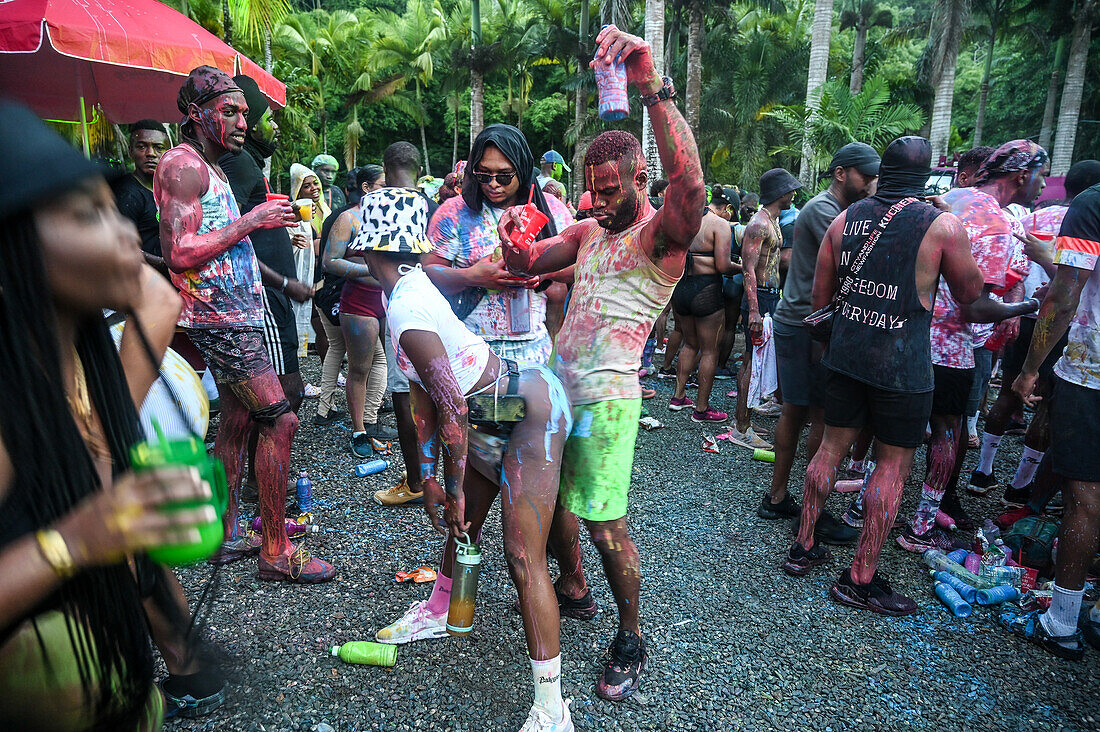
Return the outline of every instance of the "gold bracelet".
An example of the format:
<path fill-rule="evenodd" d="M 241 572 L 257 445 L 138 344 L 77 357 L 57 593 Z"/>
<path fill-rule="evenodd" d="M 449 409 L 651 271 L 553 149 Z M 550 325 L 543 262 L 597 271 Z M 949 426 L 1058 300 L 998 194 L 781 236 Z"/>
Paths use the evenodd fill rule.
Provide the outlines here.
<path fill-rule="evenodd" d="M 76 570 L 76 566 L 65 540 L 58 531 L 51 529 L 45 529 L 37 532 L 36 537 L 41 554 L 60 579 L 65 580 L 73 576 Z"/>

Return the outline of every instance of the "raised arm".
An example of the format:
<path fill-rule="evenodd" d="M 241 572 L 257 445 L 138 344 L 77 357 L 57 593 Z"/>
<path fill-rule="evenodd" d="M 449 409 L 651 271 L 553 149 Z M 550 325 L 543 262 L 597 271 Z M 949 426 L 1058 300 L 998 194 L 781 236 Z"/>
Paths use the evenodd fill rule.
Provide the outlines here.
<path fill-rule="evenodd" d="M 157 168 L 154 180 L 154 192 L 160 208 L 160 226 L 162 251 L 166 264 L 172 271 L 179 272 L 199 267 L 231 248 L 253 231 L 263 228 L 277 228 L 293 224 L 295 220 L 293 210 L 288 201 L 265 202 L 227 226 L 202 234 L 198 233 L 203 217 L 200 199 L 206 193 L 211 181 L 207 166 L 198 159 L 197 155 L 177 148 L 165 154 Z"/>
<path fill-rule="evenodd" d="M 463 485 L 467 458 L 468 436 L 467 406 L 463 393 L 451 368 L 443 343 L 436 333 L 422 330 L 408 330 L 400 336 L 400 344 L 423 382 L 421 392 L 427 400 L 414 393 L 413 410 L 421 456 L 419 480 L 421 488 L 430 491 L 425 497 L 425 507 L 437 529 L 442 529 L 429 504 L 429 496 L 438 495 L 435 472 L 438 454 L 436 450 L 437 439 L 442 450 L 447 522 L 456 538 L 461 536 L 470 525 L 465 521 Z"/>
<path fill-rule="evenodd" d="M 158 377 L 160 363 L 174 335 L 177 320 L 182 304 L 175 287 L 151 267 L 147 265 L 144 269 L 140 292 L 125 325 L 119 349 L 119 356 L 135 408 L 140 410 L 149 390 Z M 134 320 L 139 321 L 152 349 L 156 362 L 151 361 L 134 324 Z"/>

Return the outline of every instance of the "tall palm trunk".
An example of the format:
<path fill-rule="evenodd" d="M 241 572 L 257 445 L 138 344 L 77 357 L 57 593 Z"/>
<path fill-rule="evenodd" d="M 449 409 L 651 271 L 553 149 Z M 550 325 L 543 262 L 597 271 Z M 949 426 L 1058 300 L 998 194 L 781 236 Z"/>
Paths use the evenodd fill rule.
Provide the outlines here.
<path fill-rule="evenodd" d="M 223 39 L 226 45 L 232 46 L 233 42 L 233 35 L 232 20 L 228 0 L 222 0 L 221 7 L 222 7 L 223 23 Z"/>
<path fill-rule="evenodd" d="M 425 174 L 432 177 L 429 154 L 426 139 L 425 121 L 423 117 L 419 120 L 419 129 L 424 157 L 423 159 Z M 422 112 L 425 111 L 423 107 L 421 96 L 421 85 L 418 80 L 415 87 L 417 105 L 421 108 Z"/>
<path fill-rule="evenodd" d="M 944 155 L 948 152 L 954 89 L 958 55 L 963 29 L 969 9 L 968 0 L 943 0 L 936 12 L 935 19 L 937 26 L 933 32 L 939 32 L 939 37 L 936 51 L 938 58 L 934 61 L 939 72 L 933 75 L 934 99 L 929 133 L 934 165 L 940 155 Z"/>
<path fill-rule="evenodd" d="M 575 91 L 574 110 L 574 127 L 577 137 L 572 158 L 573 176 L 573 200 L 578 201 L 585 188 L 583 161 L 586 148 L 584 141 L 584 126 L 587 115 L 589 91 L 580 83 Z M 589 38 L 589 25 L 590 5 L 589 0 L 582 0 L 580 13 L 577 62 L 578 60 L 578 74 L 588 73 L 587 61 L 590 55 Z"/>
<path fill-rule="evenodd" d="M 660 75 L 664 75 L 664 28 L 665 0 L 646 0 L 645 13 L 645 38 L 650 45 L 656 71 Z M 656 180 L 664 177 L 654 133 L 647 109 L 643 107 L 642 124 L 642 145 L 648 168 L 650 179 Z"/>
<path fill-rule="evenodd" d="M 271 29 L 265 26 L 263 31 L 264 39 L 263 51 L 264 53 L 264 64 L 265 70 L 269 73 L 273 73 L 272 37 L 272 33 Z"/>
<path fill-rule="evenodd" d="M 1079 4 L 1075 18 L 1065 82 L 1063 89 L 1051 159 L 1051 174 L 1057 176 L 1065 175 L 1072 162 L 1083 92 L 1086 68 L 1091 38 L 1091 26 L 1094 19 L 1093 15 L 1096 5 L 1095 0 L 1090 0 Z"/>
<path fill-rule="evenodd" d="M 704 0 L 691 0 L 689 24 L 687 66 L 687 81 L 685 105 L 686 119 L 696 139 L 699 139 L 699 126 L 701 114 L 701 89 L 703 36 L 705 32 Z"/>
<path fill-rule="evenodd" d="M 987 49 L 984 70 L 980 90 L 979 102 L 972 142 L 974 147 L 980 146 L 982 142 L 989 90 L 991 70 L 996 40 L 996 16 L 990 30 L 989 44 Z"/>
<path fill-rule="evenodd" d="M 1054 116 L 1057 103 L 1058 92 L 1062 77 L 1062 71 L 1065 61 L 1065 37 L 1058 39 L 1056 46 L 1054 63 L 1050 77 L 1039 139 L 1039 145 L 1049 152 L 1053 134 Z"/>
<path fill-rule="evenodd" d="M 811 112 L 811 116 L 816 115 L 822 87 L 826 80 L 832 26 L 833 0 L 816 0 L 811 35 L 811 44 L 807 80 L 806 106 Z M 814 153 L 812 140 L 807 137 L 803 143 L 800 178 L 806 187 L 812 185 L 816 172 L 813 160 Z"/>
<path fill-rule="evenodd" d="M 471 68 L 470 131 L 470 143 L 472 147 L 474 141 L 481 131 L 484 125 L 484 79 L 483 72 L 478 68 Z M 472 52 L 481 44 L 481 23 L 480 0 L 471 0 L 471 30 Z M 474 59 L 475 67 L 479 62 Z"/>
<path fill-rule="evenodd" d="M 864 75 L 866 52 L 866 42 L 868 31 L 868 27 L 862 17 L 856 28 L 856 35 L 853 49 L 852 68 L 850 78 L 850 93 L 853 97 L 861 92 Z"/>

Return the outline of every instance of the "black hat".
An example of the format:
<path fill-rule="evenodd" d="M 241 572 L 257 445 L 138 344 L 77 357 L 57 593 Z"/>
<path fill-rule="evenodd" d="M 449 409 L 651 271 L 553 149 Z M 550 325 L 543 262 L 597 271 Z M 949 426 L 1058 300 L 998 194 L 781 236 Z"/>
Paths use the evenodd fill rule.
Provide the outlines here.
<path fill-rule="evenodd" d="M 735 188 L 729 187 L 725 187 L 718 185 L 714 185 L 711 189 L 711 197 L 712 203 L 720 202 L 724 202 L 730 205 L 735 209 L 739 209 L 740 205 L 740 196 Z"/>
<path fill-rule="evenodd" d="M 64 140 L 23 105 L 7 100 L 0 100 L 0 162 L 0 219 L 28 208 L 46 199 L 72 189 L 86 179 L 95 176 L 114 178 L 119 172 L 89 160 Z"/>
<path fill-rule="evenodd" d="M 259 88 L 256 82 L 251 77 L 242 74 L 233 77 L 233 81 L 243 93 L 248 107 L 248 112 L 246 116 L 246 122 L 249 129 L 253 129 L 270 107 L 269 101 Z"/>
<path fill-rule="evenodd" d="M 864 175 L 874 177 L 879 175 L 880 156 L 870 145 L 860 142 L 851 142 L 838 149 L 824 174 L 826 177 L 831 176 L 837 167 L 846 168 L 855 168 Z"/>
<path fill-rule="evenodd" d="M 767 205 L 779 199 L 788 193 L 802 188 L 802 183 L 784 168 L 774 168 L 763 173 L 759 178 L 759 182 L 761 190 L 759 195 L 761 205 Z"/>

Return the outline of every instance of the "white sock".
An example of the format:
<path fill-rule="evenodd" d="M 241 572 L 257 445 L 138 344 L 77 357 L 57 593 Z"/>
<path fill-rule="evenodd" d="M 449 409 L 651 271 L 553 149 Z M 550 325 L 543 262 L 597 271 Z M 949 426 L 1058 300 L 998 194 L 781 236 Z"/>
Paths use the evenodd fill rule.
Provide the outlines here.
<path fill-rule="evenodd" d="M 992 475 L 993 464 L 1002 436 L 984 432 L 982 437 L 979 463 L 977 470 L 986 475 Z"/>
<path fill-rule="evenodd" d="M 974 415 L 967 417 L 967 423 L 968 435 L 976 435 L 977 433 L 976 428 L 978 419 L 978 415 L 974 413 Z"/>
<path fill-rule="evenodd" d="M 1045 453 L 1038 451 L 1026 446 L 1024 446 L 1022 455 L 1015 475 L 1011 484 L 1014 489 L 1020 489 L 1024 488 L 1031 483 L 1039 465 Z"/>
<path fill-rule="evenodd" d="M 561 721 L 564 716 L 564 704 L 561 693 L 561 654 L 553 658 L 542 661 L 530 659 L 534 685 L 534 705 L 544 710 L 551 718 L 555 722 Z"/>
<path fill-rule="evenodd" d="M 1089 617 L 1093 622 L 1100 623 L 1100 600 L 1089 610 Z"/>
<path fill-rule="evenodd" d="M 360 435 L 364 435 L 367 433 L 364 431 L 354 431 L 353 434 L 353 438 L 358 436 Z"/>
<path fill-rule="evenodd" d="M 1054 636 L 1067 636 L 1073 634 L 1077 628 L 1079 614 L 1084 594 L 1084 589 L 1074 590 L 1064 589 L 1055 584 L 1053 588 L 1051 608 L 1041 616 L 1041 620 L 1049 633 Z"/>

